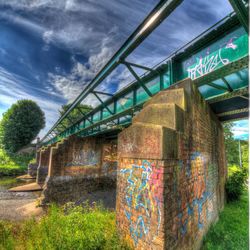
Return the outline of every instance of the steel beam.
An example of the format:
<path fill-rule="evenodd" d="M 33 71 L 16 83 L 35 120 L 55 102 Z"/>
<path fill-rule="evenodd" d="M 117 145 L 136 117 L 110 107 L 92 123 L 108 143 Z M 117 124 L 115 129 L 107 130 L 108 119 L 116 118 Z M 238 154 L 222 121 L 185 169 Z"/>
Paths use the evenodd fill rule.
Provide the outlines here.
<path fill-rule="evenodd" d="M 227 99 L 230 99 L 235 97 L 242 96 L 246 94 L 248 94 L 248 86 L 247 88 L 236 90 L 234 90 L 234 91 L 217 97 L 209 99 L 206 101 L 210 104 L 215 103 L 223 101 Z"/>
<path fill-rule="evenodd" d="M 113 113 L 108 107 L 107 105 L 106 107 L 104 103 L 98 95 L 98 94 L 95 93 L 97 92 L 92 92 L 95 96 L 100 102 L 103 108 L 105 108 L 112 116 L 113 114 Z"/>
<path fill-rule="evenodd" d="M 120 63 L 125 65 L 129 64 L 128 65 L 135 67 L 140 68 L 147 71 L 153 72 L 154 70 L 154 69 L 141 65 L 134 63 L 133 63 L 126 61 L 121 61 Z"/>
<path fill-rule="evenodd" d="M 126 65 L 128 69 L 135 78 L 139 84 L 145 91 L 151 98 L 152 96 L 152 94 L 147 87 L 146 87 L 141 79 L 136 73 L 130 65 L 125 63 L 125 65 Z"/>
<path fill-rule="evenodd" d="M 112 97 L 115 95 L 112 94 L 100 91 L 92 91 L 92 93 L 94 93 L 108 96 Z"/>
<path fill-rule="evenodd" d="M 248 6 L 245 5 L 242 0 L 229 0 L 229 1 L 233 8 L 236 13 L 239 20 L 247 33 L 249 33 L 249 26 L 248 22 L 249 22 Z"/>
<path fill-rule="evenodd" d="M 227 87 L 229 92 L 232 92 L 233 90 L 229 83 L 228 82 L 223 76 L 222 78 L 221 78 L 223 82 L 224 82 Z"/>
<path fill-rule="evenodd" d="M 212 82 L 211 83 L 207 83 L 204 85 L 208 85 L 212 87 L 220 90 L 227 91 L 228 93 L 229 89 L 228 88 L 215 84 Z"/>
<path fill-rule="evenodd" d="M 219 117 L 223 117 L 224 116 L 237 114 L 242 113 L 249 112 L 249 108 L 242 108 L 244 109 L 232 110 L 234 111 L 228 111 L 223 113 L 215 114 Z"/>
<path fill-rule="evenodd" d="M 96 76 L 86 87 L 82 92 L 76 99 L 65 113 L 58 120 L 43 138 L 42 142 L 50 132 L 66 117 L 67 117 L 70 112 L 92 91 L 119 65 L 119 61 L 123 60 L 149 36 L 155 28 L 159 26 L 164 19 L 168 16 L 180 5 L 183 0 L 161 0 L 145 19 L 129 37 L 121 47 Z"/>

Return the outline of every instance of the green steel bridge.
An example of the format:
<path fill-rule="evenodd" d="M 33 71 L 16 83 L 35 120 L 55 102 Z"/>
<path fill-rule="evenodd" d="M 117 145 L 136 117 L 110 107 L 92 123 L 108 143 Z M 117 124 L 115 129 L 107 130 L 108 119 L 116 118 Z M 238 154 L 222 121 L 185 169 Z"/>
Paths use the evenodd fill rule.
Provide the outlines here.
<path fill-rule="evenodd" d="M 246 118 L 249 112 L 248 105 L 248 15 L 248 1 L 240 0 L 230 0 L 234 12 L 225 17 L 186 45 L 176 51 L 164 61 L 152 68 L 127 61 L 126 59 L 148 36 L 165 19 L 181 4 L 182 0 L 161 0 L 158 4 L 95 77 L 83 90 L 62 116 L 58 120 L 48 132 L 41 141 L 41 146 L 47 146 L 70 136 L 75 135 L 82 137 L 101 135 L 108 137 L 115 137 L 122 127 L 130 126 L 133 117 L 142 107 L 144 102 L 160 91 L 186 78 L 191 78 L 198 87 L 201 94 L 207 101 L 221 122 Z M 132 75 L 135 80 L 116 93 L 108 93 L 98 90 L 98 86 L 120 65 L 124 65 Z M 80 107 L 91 94 L 101 103 L 87 113 L 82 112 Z M 144 71 L 143 75 L 138 75 L 136 68 Z M 72 119 L 72 113 L 77 114 L 77 119 Z"/>

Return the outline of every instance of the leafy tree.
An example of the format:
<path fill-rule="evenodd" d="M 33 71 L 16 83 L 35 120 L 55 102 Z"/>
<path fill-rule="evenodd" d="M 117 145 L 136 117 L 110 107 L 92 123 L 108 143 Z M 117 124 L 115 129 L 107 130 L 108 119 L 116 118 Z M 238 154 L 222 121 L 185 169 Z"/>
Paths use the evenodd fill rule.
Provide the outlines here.
<path fill-rule="evenodd" d="M 79 107 L 73 109 L 68 116 L 68 118 L 65 118 L 62 122 L 61 124 L 65 127 L 68 127 L 78 120 L 81 116 L 82 118 L 83 114 L 85 114 L 89 112 L 94 109 L 90 106 L 81 104 L 77 106 Z M 67 105 L 62 105 L 61 109 L 59 111 L 61 117 L 67 110 L 68 110 L 71 105 L 72 104 L 65 104 Z M 65 129 L 61 128 L 57 130 L 61 131 L 60 132 L 64 130 Z"/>
<path fill-rule="evenodd" d="M 229 165 L 233 165 L 234 164 L 239 165 L 239 150 L 238 141 L 234 139 L 233 133 L 232 130 L 233 124 L 231 123 L 225 123 L 224 125 L 224 129 L 225 145 L 226 155 L 227 161 Z"/>
<path fill-rule="evenodd" d="M 248 141 L 241 141 L 241 145 L 242 159 L 242 163 L 243 167 L 248 168 L 249 162 L 249 145 Z"/>
<path fill-rule="evenodd" d="M 226 123 L 224 124 L 224 128 L 225 144 L 226 154 L 228 165 L 240 165 L 239 152 L 239 140 L 235 140 L 233 136 L 232 127 L 233 127 L 233 123 Z M 242 166 L 248 168 L 248 161 L 249 151 L 248 149 L 249 145 L 248 141 L 245 141 L 241 140 L 240 143 L 241 154 L 242 160 Z"/>
<path fill-rule="evenodd" d="M 17 151 L 31 142 L 37 136 L 39 132 L 45 125 L 45 117 L 43 112 L 39 106 L 33 101 L 29 100 L 19 100 L 8 109 L 6 113 L 3 114 L 3 117 L 0 123 L 1 143 L 3 147 L 7 152 L 11 152 L 13 153 Z"/>

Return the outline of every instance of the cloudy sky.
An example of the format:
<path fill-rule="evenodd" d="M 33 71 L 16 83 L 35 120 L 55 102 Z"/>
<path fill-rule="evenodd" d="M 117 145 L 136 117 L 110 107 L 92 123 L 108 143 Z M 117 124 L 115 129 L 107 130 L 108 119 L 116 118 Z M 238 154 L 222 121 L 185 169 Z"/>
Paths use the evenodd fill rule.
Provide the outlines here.
<path fill-rule="evenodd" d="M 44 134 L 58 118 L 58 110 L 62 104 L 72 102 L 94 76 L 158 2 L 158 0 L 51 0 L 0 0 L 0 116 L 15 102 L 20 99 L 31 99 L 36 101 L 46 114 L 46 127 L 40 134 Z M 163 22 L 145 42 L 130 55 L 129 60 L 146 65 L 153 65 L 160 61 L 232 11 L 231 7 L 226 0 L 185 0 L 169 18 Z M 121 68 L 116 71 L 103 87 L 107 91 L 116 91 L 127 83 L 129 78 L 127 73 Z M 237 124 L 236 133 L 241 134 L 246 130 L 247 122 Z"/>

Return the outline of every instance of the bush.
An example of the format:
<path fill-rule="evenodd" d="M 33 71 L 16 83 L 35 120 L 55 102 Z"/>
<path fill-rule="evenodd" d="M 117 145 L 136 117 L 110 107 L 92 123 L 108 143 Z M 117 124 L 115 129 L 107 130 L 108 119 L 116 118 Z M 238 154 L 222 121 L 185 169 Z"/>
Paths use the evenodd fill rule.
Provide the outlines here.
<path fill-rule="evenodd" d="M 9 108 L 7 112 L 3 114 L 3 117 L 0 124 L 0 136 L 1 142 L 3 146 L 6 151 L 14 153 L 31 142 L 36 137 L 39 132 L 45 125 L 45 117 L 43 112 L 39 106 L 34 102 L 30 100 L 20 100 Z"/>
<path fill-rule="evenodd" d="M 230 166 L 228 170 L 228 178 L 226 184 L 226 189 L 227 199 L 228 201 L 239 200 L 240 197 L 246 187 L 247 174 L 247 170 L 246 168 L 242 168 L 242 169 L 235 165 L 231 166 Z"/>
<path fill-rule="evenodd" d="M 7 154 L 5 150 L 0 148 L 0 177 L 3 176 L 7 176 L 14 175 L 12 176 L 23 174 L 27 169 L 29 162 L 34 156 L 32 155 L 21 155 Z"/>

